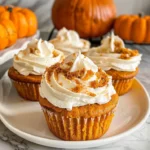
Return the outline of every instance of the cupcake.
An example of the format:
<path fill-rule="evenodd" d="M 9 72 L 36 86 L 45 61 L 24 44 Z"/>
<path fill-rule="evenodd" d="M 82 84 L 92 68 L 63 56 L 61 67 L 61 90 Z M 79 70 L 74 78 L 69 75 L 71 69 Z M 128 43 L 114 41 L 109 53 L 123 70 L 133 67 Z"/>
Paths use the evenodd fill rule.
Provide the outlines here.
<path fill-rule="evenodd" d="M 55 47 L 50 43 L 49 42 L 35 39 L 28 44 L 26 49 L 24 50 L 19 51 L 19 53 L 15 55 L 14 54 L 13 62 L 13 66 L 9 69 L 8 74 L 9 77 L 11 78 L 14 85 L 19 95 L 25 99 L 33 101 L 37 101 L 39 97 L 39 86 L 41 81 L 42 75 L 47 67 L 51 66 L 57 63 L 62 61 L 64 57 L 64 54 L 61 52 L 53 48 Z"/>
<path fill-rule="evenodd" d="M 55 48 L 62 51 L 65 55 L 66 56 L 72 53 L 78 52 L 79 50 L 83 53 L 87 52 L 90 47 L 90 42 L 86 40 L 82 39 L 81 40 L 77 32 L 72 30 L 68 30 L 65 28 L 61 28 L 63 29 L 59 30 L 57 35 L 56 38 L 55 38 L 49 41 L 55 46 Z"/>
<path fill-rule="evenodd" d="M 111 123 L 118 100 L 118 97 L 114 88 L 112 84 L 112 80 L 111 76 L 109 76 L 102 70 L 95 65 L 90 59 L 79 52 L 71 54 L 61 63 L 59 63 L 47 69 L 43 76 L 39 90 L 40 90 L 40 96 L 39 101 L 41 105 L 49 128 L 52 133 L 59 138 L 65 140 L 74 141 L 85 140 L 89 140 L 96 139 L 102 136 L 108 129 Z"/>
<path fill-rule="evenodd" d="M 122 95 L 126 93 L 131 89 L 134 78 L 137 75 L 138 71 L 138 67 L 140 63 L 142 54 L 141 56 L 137 50 L 133 50 L 126 48 L 125 47 L 123 41 L 118 36 L 114 36 L 113 33 L 111 36 L 107 36 L 106 38 L 102 40 L 102 45 L 98 47 L 91 48 L 87 54 L 88 57 L 96 64 L 104 70 L 105 70 L 107 74 L 111 75 L 113 80 L 113 84 L 115 88 L 118 95 Z"/>

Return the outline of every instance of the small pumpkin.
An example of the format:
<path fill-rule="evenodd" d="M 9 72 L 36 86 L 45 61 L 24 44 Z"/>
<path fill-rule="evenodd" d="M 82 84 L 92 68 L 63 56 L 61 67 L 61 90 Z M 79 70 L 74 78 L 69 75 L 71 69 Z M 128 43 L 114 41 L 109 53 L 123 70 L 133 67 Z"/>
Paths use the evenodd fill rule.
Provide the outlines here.
<path fill-rule="evenodd" d="M 116 8 L 114 4 L 113 0 L 55 0 L 54 4 L 52 8 L 52 20 L 54 24 L 54 25 L 58 30 L 62 28 L 62 27 L 66 27 L 68 29 L 74 30 L 78 32 L 80 36 L 80 37 L 87 38 L 101 36 L 107 33 L 112 28 L 113 24 L 116 14 Z"/>
<path fill-rule="evenodd" d="M 0 20 L 4 19 L 8 19 L 12 21 L 14 24 L 17 30 L 18 39 L 19 38 L 21 38 L 31 36 L 35 34 L 37 29 L 37 19 L 35 13 L 30 10 L 26 8 L 15 7 L 9 6 L 0 6 Z"/>
<path fill-rule="evenodd" d="M 132 41 L 136 43 L 150 43 L 150 16 L 134 15 L 121 15 L 115 20 L 114 27 L 114 33 L 119 36 L 124 40 Z"/>
<path fill-rule="evenodd" d="M 17 32 L 15 27 L 12 21 L 11 20 L 1 19 L 0 20 L 0 50 L 1 50 L 12 45 L 16 42 L 17 38 Z"/>

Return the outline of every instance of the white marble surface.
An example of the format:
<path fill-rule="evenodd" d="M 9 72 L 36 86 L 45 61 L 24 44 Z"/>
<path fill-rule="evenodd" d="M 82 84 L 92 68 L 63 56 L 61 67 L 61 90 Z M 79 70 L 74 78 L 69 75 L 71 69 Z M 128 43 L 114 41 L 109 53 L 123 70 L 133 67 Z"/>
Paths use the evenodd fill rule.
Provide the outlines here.
<path fill-rule="evenodd" d="M 123 139 L 121 139 L 117 142 L 107 145 L 99 147 L 94 148 L 90 148 L 90 150 L 150 150 L 150 115 L 148 119 L 146 122 L 142 127 L 142 128 L 129 136 L 128 136 Z M 17 136 L 10 131 L 5 127 L 1 121 L 0 122 L 0 150 L 53 150 L 56 148 L 50 148 L 38 145 L 27 141 Z M 128 45 L 126 46 L 131 47 L 134 49 L 139 49 L 140 53 L 144 54 L 143 55 L 143 58 L 140 67 L 140 71 L 137 77 L 143 84 L 146 88 L 149 94 L 150 94 L 150 46 L 146 45 Z M 6 70 L 10 67 L 12 62 L 11 60 L 6 63 L 0 66 L 0 78 Z M 48 35 L 45 33 L 41 33 L 41 37 L 46 40 Z"/>

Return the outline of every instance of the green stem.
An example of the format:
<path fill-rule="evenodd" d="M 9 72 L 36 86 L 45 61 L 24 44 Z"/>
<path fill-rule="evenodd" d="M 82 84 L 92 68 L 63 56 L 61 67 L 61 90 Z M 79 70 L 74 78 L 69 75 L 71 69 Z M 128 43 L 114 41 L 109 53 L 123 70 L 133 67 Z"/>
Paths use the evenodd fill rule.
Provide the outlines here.
<path fill-rule="evenodd" d="M 8 7 L 7 11 L 8 10 L 10 12 L 12 12 L 13 8 L 12 7 Z"/>

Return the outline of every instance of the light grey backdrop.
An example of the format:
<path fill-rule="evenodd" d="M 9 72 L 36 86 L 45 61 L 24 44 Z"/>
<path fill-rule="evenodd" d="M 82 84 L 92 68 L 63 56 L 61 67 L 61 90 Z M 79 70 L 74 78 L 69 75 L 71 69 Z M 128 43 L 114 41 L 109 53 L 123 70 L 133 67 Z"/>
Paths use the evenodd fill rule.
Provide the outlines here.
<path fill-rule="evenodd" d="M 54 1 L 55 0 L 0 0 L 0 4 L 3 5 L 11 4 L 12 5 L 16 5 L 24 7 L 27 7 L 33 10 L 36 14 L 38 18 L 39 24 L 39 29 L 43 31 L 48 31 L 52 28 L 51 27 L 52 24 L 50 20 L 51 16 L 51 8 Z M 126 13 L 129 14 L 129 13 L 131 14 L 143 12 L 146 14 L 150 14 L 150 0 L 114 0 L 115 3 L 117 8 L 117 15 Z"/>

